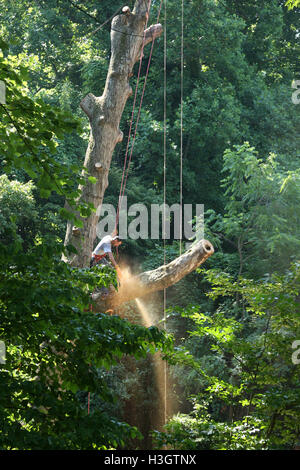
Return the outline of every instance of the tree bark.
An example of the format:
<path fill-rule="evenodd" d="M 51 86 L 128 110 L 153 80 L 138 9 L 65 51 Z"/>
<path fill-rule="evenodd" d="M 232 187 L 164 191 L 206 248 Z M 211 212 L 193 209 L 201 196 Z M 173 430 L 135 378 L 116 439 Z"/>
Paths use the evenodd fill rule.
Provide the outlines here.
<path fill-rule="evenodd" d="M 133 299 L 142 297 L 156 291 L 162 290 L 174 284 L 193 271 L 198 267 L 209 257 L 214 253 L 214 249 L 211 243 L 206 240 L 200 240 L 186 252 L 168 264 L 151 271 L 144 272 L 136 276 L 129 277 L 121 281 L 121 285 L 118 291 L 114 291 L 103 300 L 100 292 L 92 295 L 94 312 L 104 312 L 110 309 L 114 310 L 118 306 Z"/>
<path fill-rule="evenodd" d="M 90 93 L 81 101 L 81 107 L 88 117 L 90 122 L 90 133 L 89 142 L 85 157 L 84 166 L 90 175 L 96 178 L 96 184 L 88 181 L 86 185 L 79 188 L 81 192 L 80 201 L 92 204 L 98 211 L 87 218 L 76 216 L 83 222 L 83 228 L 74 227 L 72 223 L 68 222 L 65 238 L 65 245 L 73 245 L 78 253 L 62 257 L 65 261 L 76 267 L 88 267 L 94 243 L 99 215 L 105 191 L 108 185 L 108 176 L 113 152 L 115 147 L 123 138 L 123 134 L 119 127 L 121 118 L 127 99 L 132 93 L 132 89 L 129 83 L 133 68 L 140 56 L 143 42 L 145 45 L 162 34 L 162 26 L 158 24 L 150 27 L 146 30 L 144 39 L 144 29 L 147 17 L 148 0 L 136 0 L 135 7 L 131 13 L 129 9 L 123 9 L 124 13 L 115 17 L 112 22 L 111 33 L 111 57 L 104 91 L 101 97 L 97 97 Z"/>

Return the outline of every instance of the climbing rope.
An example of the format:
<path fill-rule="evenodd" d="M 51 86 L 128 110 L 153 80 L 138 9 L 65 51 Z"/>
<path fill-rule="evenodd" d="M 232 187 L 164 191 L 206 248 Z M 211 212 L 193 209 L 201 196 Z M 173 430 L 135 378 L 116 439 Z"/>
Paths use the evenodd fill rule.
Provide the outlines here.
<path fill-rule="evenodd" d="M 148 12 L 147 19 L 145 27 L 140 59 L 134 98 L 128 136 L 126 149 L 125 153 L 123 170 L 118 203 L 116 221 L 115 229 L 117 228 L 119 221 L 119 217 L 126 186 L 130 165 L 133 153 L 134 145 L 137 133 L 137 130 L 141 112 L 143 100 L 145 92 L 152 56 L 154 46 L 155 38 L 153 38 L 146 71 L 138 112 L 134 131 L 132 141 L 129 157 L 128 159 L 129 146 L 131 139 L 132 128 L 136 103 L 142 63 L 144 46 L 145 44 L 145 33 L 147 28 L 150 8 L 151 6 L 151 0 L 149 0 L 148 7 Z M 158 12 L 157 19 L 156 23 L 158 23 L 161 11 L 163 0 L 161 0 Z"/>
<path fill-rule="evenodd" d="M 166 265 L 166 239 L 165 235 L 166 219 L 166 181 L 167 159 L 167 0 L 165 0 L 164 7 L 164 74 L 164 134 L 163 153 L 164 157 L 163 162 L 163 198 L 164 202 L 163 207 L 163 243 L 164 261 L 164 265 Z M 167 363 L 165 360 L 164 369 L 164 423 L 167 424 L 167 376 L 168 372 L 167 367 Z M 164 313 L 163 321 L 165 332 L 167 327 L 166 318 L 166 290 L 164 287 L 163 296 L 163 315 Z"/>
<path fill-rule="evenodd" d="M 163 197 L 164 201 L 163 220 L 163 241 L 164 265 L 166 265 L 166 244 L 165 233 L 166 211 L 166 184 L 167 162 L 167 0 L 165 0 L 164 16 L 165 16 L 164 28 L 165 32 L 164 33 L 164 137 L 163 152 L 164 156 L 163 171 Z M 180 228 L 180 241 L 179 246 L 180 256 L 182 253 L 182 216 L 183 194 L 183 88 L 184 66 L 184 0 L 181 0 L 181 63 L 180 96 Z M 167 423 L 168 414 L 168 410 L 167 406 L 168 402 L 168 395 L 167 391 L 168 387 L 168 371 L 167 362 L 165 362 L 164 379 L 164 422 Z M 163 319 L 164 329 L 167 330 L 166 301 L 167 303 L 166 289 L 163 290 L 163 307 L 164 315 Z"/>
<path fill-rule="evenodd" d="M 181 256 L 182 253 L 182 232 L 183 226 L 182 228 L 183 200 L 183 89 L 184 67 L 184 0 L 182 0 L 181 5 L 181 79 L 180 94 L 181 98 L 180 103 L 180 247 L 179 251 Z"/>
<path fill-rule="evenodd" d="M 119 221 L 119 214 L 122 201 L 123 197 L 122 192 L 124 195 L 125 188 L 124 179 L 126 171 L 126 167 L 131 136 L 133 122 L 136 103 L 141 70 L 143 55 L 144 48 L 145 44 L 146 32 L 148 22 L 150 6 L 151 4 L 151 0 L 148 3 L 146 23 L 144 29 L 143 38 L 140 57 L 137 78 L 133 103 L 132 111 L 129 128 L 127 143 L 124 160 L 124 164 L 120 188 L 119 198 L 117 211 L 116 224 L 116 229 Z M 131 159 L 132 152 L 130 156 Z M 135 136 L 134 139 L 135 141 Z"/>

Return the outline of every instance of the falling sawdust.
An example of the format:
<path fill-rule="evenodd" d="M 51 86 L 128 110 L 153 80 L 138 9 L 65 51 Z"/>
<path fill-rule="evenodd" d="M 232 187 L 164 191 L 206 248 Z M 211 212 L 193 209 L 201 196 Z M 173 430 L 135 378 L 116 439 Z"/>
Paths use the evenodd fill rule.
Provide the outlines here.
<path fill-rule="evenodd" d="M 166 419 L 172 415 L 172 406 L 168 391 L 168 369 L 166 361 L 162 360 L 161 353 L 157 352 L 153 357 L 155 380 L 160 402 L 163 406 L 157 408 L 156 424 L 159 424 L 160 429 L 166 423 Z M 145 304 L 146 303 L 139 298 L 135 298 L 135 302 L 139 311 L 143 325 L 147 328 L 156 325 L 161 321 L 154 309 Z M 121 282 L 130 281 L 133 275 L 128 265 L 120 265 L 121 273 Z"/>
<path fill-rule="evenodd" d="M 149 307 L 140 299 L 136 297 L 135 302 L 141 315 L 142 322 L 144 326 L 148 328 L 156 324 L 160 319 L 155 318 L 155 315 L 149 311 Z M 122 287 L 122 283 L 130 283 L 131 280 L 135 277 L 130 268 L 128 265 L 121 265 L 120 267 L 121 275 L 119 280 L 120 280 L 121 285 Z M 143 297 L 143 292 L 141 289 L 141 297 Z"/>

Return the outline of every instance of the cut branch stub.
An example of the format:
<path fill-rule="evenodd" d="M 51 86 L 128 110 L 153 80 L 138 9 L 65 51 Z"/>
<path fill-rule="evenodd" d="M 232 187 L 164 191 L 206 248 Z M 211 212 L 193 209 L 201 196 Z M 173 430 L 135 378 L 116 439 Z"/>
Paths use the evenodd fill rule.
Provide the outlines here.
<path fill-rule="evenodd" d="M 145 34 L 145 45 L 146 45 L 161 35 L 163 30 L 162 25 L 158 23 L 159 24 L 152 25 L 148 28 L 146 29 Z"/>
<path fill-rule="evenodd" d="M 100 162 L 96 162 L 95 164 L 95 168 L 98 172 L 103 171 L 103 167 L 101 163 Z"/>
<path fill-rule="evenodd" d="M 78 237 L 80 235 L 80 231 L 79 227 L 74 226 L 72 230 L 73 235 Z"/>
<path fill-rule="evenodd" d="M 91 120 L 92 118 L 95 106 L 96 97 L 91 93 L 90 93 L 84 97 L 80 103 L 80 105 L 82 109 Z"/>
<path fill-rule="evenodd" d="M 128 6 L 124 6 L 122 9 L 122 13 L 124 13 L 126 15 L 130 15 L 131 13 L 130 7 Z"/>

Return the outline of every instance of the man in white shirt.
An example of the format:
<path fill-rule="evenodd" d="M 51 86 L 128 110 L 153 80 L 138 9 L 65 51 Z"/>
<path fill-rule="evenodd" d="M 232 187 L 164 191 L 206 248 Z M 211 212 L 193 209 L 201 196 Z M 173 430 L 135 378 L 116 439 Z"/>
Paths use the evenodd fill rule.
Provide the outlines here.
<path fill-rule="evenodd" d="M 115 231 L 112 235 L 108 235 L 102 238 L 101 240 L 93 251 L 91 260 L 90 264 L 90 268 L 91 268 L 99 263 L 106 265 L 110 265 L 109 261 L 110 261 L 116 270 L 118 282 L 120 282 L 122 275 L 121 271 L 112 253 L 112 247 L 118 247 L 122 243 L 117 236 Z M 101 298 L 104 299 L 109 295 L 110 289 L 106 288 L 107 287 L 102 287 L 99 292 L 102 294 Z M 113 313 L 113 311 L 109 309 L 108 313 Z M 109 260 L 105 258 L 108 254 Z M 113 291 L 113 287 L 111 286 L 111 287 Z"/>
<path fill-rule="evenodd" d="M 108 236 L 103 237 L 94 250 L 93 249 L 92 258 L 90 264 L 90 268 L 101 262 L 101 264 L 110 264 L 106 258 L 108 254 L 109 259 L 114 267 L 118 272 L 119 268 L 112 253 L 112 247 L 118 247 L 122 243 L 117 236 L 106 235 Z"/>

